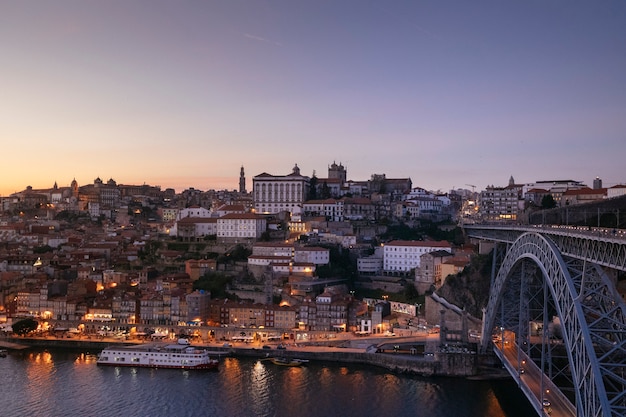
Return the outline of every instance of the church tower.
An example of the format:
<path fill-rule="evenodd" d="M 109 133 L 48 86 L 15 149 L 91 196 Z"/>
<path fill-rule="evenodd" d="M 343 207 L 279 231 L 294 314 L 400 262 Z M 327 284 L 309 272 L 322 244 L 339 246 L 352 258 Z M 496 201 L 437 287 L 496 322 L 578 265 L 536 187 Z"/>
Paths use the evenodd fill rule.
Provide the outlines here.
<path fill-rule="evenodd" d="M 242 165 L 240 170 L 239 187 L 239 192 L 242 193 L 246 193 L 246 182 L 245 177 L 244 168 Z"/>
<path fill-rule="evenodd" d="M 78 199 L 79 195 L 79 189 L 78 184 L 75 178 L 74 178 L 72 182 L 71 181 L 72 196 Z"/>

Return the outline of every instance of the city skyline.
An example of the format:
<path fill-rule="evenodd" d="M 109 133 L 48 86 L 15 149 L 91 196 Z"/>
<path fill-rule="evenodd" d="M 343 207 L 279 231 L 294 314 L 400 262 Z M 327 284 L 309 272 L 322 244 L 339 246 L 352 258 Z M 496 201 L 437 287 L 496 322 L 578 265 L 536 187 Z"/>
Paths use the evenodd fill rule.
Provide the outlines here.
<path fill-rule="evenodd" d="M 1 76 L 0 131 L 3 158 L 0 167 L 0 197 L 31 187 L 68 186 L 74 177 L 82 185 L 112 178 L 122 184 L 147 184 L 176 189 L 238 189 L 239 167 L 245 167 L 248 191 L 253 177 L 263 172 L 285 176 L 297 162 L 303 175 L 324 178 L 331 163 L 344 164 L 349 179 L 362 181 L 374 174 L 386 174 L 388 178 L 411 178 L 414 185 L 433 190 L 507 185 L 510 175 L 519 183 L 568 179 L 590 183 L 599 176 L 606 187 L 626 182 L 621 162 L 626 151 L 626 4 L 620 1 L 594 2 L 569 1 L 508 3 L 492 2 L 396 2 L 342 1 L 325 3 L 276 1 L 180 2 L 151 1 L 82 3 L 33 1 L 2 4 L 0 16 Z"/>

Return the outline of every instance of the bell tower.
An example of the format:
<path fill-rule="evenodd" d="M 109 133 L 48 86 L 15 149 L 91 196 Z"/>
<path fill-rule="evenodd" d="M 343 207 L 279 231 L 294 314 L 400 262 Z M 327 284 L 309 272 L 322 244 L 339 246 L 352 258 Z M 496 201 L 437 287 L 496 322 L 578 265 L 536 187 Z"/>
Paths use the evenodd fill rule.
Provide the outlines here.
<path fill-rule="evenodd" d="M 246 193 L 246 182 L 245 177 L 244 168 L 242 165 L 240 170 L 239 187 L 239 192 L 242 193 Z"/>

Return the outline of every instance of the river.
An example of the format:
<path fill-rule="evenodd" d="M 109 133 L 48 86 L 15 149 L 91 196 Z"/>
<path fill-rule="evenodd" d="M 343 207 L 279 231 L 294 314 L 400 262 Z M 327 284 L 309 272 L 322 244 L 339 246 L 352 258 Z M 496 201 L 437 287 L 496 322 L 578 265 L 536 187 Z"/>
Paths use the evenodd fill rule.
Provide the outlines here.
<path fill-rule="evenodd" d="M 222 358 L 219 371 L 211 372 L 160 369 L 100 367 L 96 365 L 96 352 L 59 350 L 30 350 L 23 352 L 11 352 L 6 358 L 0 358 L 0 415 L 14 417 L 55 417 L 59 416 L 104 417 L 134 416 L 149 417 L 207 416 L 278 417 L 287 416 L 310 417 L 356 416 L 431 417 L 527 417 L 535 413 L 511 380 L 473 381 L 457 378 L 429 378 L 394 374 L 388 371 L 367 366 L 312 362 L 303 367 L 279 367 L 266 361 L 249 358 Z"/>

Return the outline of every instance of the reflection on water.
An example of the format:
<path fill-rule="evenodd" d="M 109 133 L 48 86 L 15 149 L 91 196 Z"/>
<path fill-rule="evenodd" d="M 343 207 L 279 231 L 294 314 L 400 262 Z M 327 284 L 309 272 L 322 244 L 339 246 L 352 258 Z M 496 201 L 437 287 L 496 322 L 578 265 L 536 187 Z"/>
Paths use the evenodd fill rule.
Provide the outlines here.
<path fill-rule="evenodd" d="M 497 391 L 490 382 L 447 378 L 423 378 L 393 374 L 377 368 L 312 362 L 303 367 L 280 367 L 266 360 L 223 358 L 219 372 L 188 371 L 161 369 L 100 367 L 95 364 L 96 356 L 85 352 L 33 351 L 25 354 L 12 353 L 6 358 L 0 359 L 0 371 L 3 381 L 0 399 L 4 412 L 0 414 L 14 417 L 39 416 L 89 416 L 93 417 L 142 416 L 274 416 L 318 417 L 347 416 L 441 417 L 476 416 L 515 417 L 534 415 L 532 410 L 511 381 L 497 381 Z M 505 396 L 509 404 L 504 412 L 502 400 Z"/>

